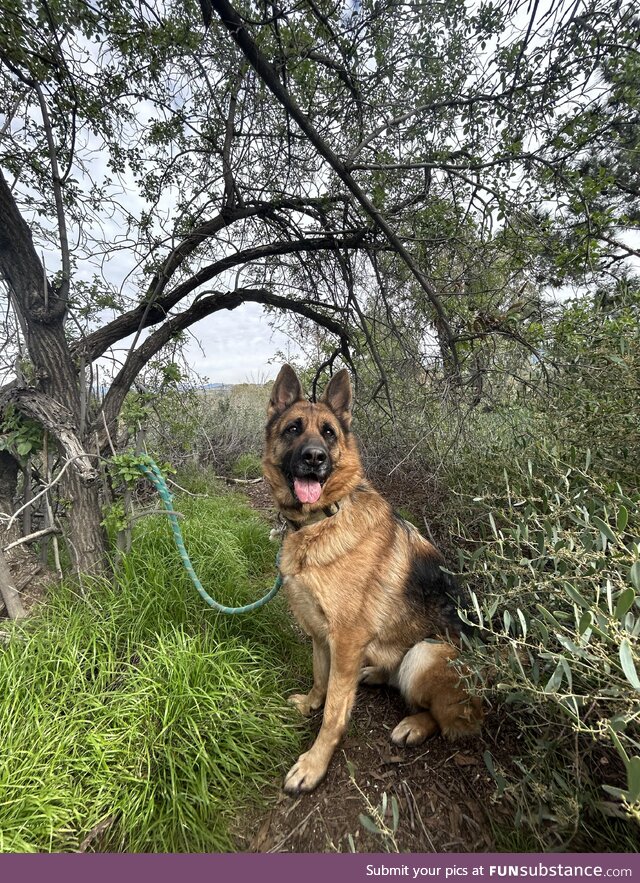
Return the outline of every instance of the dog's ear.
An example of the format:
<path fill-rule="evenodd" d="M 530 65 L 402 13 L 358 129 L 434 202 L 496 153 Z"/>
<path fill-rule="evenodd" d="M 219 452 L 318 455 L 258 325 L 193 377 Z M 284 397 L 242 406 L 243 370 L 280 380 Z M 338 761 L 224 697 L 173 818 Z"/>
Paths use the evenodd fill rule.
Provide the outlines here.
<path fill-rule="evenodd" d="M 267 412 L 269 418 L 282 413 L 291 405 L 304 398 L 301 384 L 290 365 L 285 364 L 281 369 L 277 377 L 272 390 Z"/>
<path fill-rule="evenodd" d="M 346 427 L 350 426 L 351 420 L 352 398 L 352 391 L 349 374 L 347 369 L 341 369 L 330 381 L 321 399 L 321 401 L 328 405 L 340 419 Z"/>

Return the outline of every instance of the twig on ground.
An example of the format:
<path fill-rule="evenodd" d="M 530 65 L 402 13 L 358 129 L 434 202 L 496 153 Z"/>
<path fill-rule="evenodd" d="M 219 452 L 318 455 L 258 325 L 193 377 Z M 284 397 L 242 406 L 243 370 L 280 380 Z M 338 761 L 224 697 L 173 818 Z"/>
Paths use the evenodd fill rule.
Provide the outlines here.
<path fill-rule="evenodd" d="M 434 538 L 426 518 L 427 517 L 423 516 L 423 520 L 429 539 L 434 546 L 436 546 L 436 542 Z"/>
<path fill-rule="evenodd" d="M 412 801 L 414 810 L 418 818 L 420 825 L 428 843 L 430 846 L 433 853 L 437 852 L 434 844 L 424 823 L 416 799 L 405 779 L 403 783 L 406 790 Z"/>
<path fill-rule="evenodd" d="M 166 478 L 166 482 L 189 496 L 196 498 L 209 498 L 209 494 L 205 493 L 204 494 L 191 492 L 186 489 L 178 484 L 178 483 L 167 477 Z"/>
<path fill-rule="evenodd" d="M 313 813 L 317 811 L 319 807 L 314 806 L 306 816 L 287 834 L 283 840 L 275 846 L 269 849 L 267 853 L 274 853 L 279 851 L 285 843 L 289 841 L 294 834 L 306 823 Z"/>
<path fill-rule="evenodd" d="M 263 481 L 263 477 L 252 479 L 243 479 L 228 477 L 217 476 L 215 477 L 220 478 L 227 482 L 231 482 L 241 484 L 256 484 Z"/>

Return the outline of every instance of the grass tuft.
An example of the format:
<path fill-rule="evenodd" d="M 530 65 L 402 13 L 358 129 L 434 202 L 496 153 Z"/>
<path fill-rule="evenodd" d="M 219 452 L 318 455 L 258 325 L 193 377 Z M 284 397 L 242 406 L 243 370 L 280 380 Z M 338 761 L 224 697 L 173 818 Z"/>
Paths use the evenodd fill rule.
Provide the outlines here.
<path fill-rule="evenodd" d="M 304 657 L 281 598 L 254 614 L 227 618 L 205 607 L 182 569 L 164 518 L 152 518 L 138 525 L 132 550 L 112 580 L 94 580 L 84 586 L 85 598 L 74 585 L 62 584 L 36 618 L 13 628 L 13 638 L 0 648 L 0 848 L 4 852 L 74 851 L 80 848 L 154 852 L 223 851 L 234 848 L 228 826 L 243 807 L 256 800 L 261 789 L 277 780 L 297 752 L 303 732 L 283 700 L 302 675 Z M 266 527 L 236 496 L 179 500 L 186 543 L 203 584 L 224 604 L 241 604 L 265 594 L 273 581 L 275 548 L 268 540 Z"/>

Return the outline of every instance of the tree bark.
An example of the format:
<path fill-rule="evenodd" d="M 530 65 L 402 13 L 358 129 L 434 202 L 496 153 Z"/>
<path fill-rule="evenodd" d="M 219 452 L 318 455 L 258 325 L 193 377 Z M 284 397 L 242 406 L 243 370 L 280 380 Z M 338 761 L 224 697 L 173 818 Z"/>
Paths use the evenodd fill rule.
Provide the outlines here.
<path fill-rule="evenodd" d="M 15 406 L 40 404 L 46 399 L 51 413 L 65 414 L 64 442 L 60 435 L 60 427 L 48 427 L 68 449 L 69 438 L 75 438 L 78 448 L 72 468 L 67 470 L 61 484 L 61 491 L 68 504 L 69 538 L 74 569 L 78 572 L 98 572 L 106 564 L 106 538 L 102 529 L 97 483 L 88 483 L 87 459 L 81 458 L 82 442 L 78 437 L 81 402 L 78 372 L 67 343 L 64 325 L 67 305 L 64 291 L 57 290 L 46 278 L 44 269 L 34 247 L 29 227 L 21 216 L 10 189 L 0 170 L 0 274 L 7 283 L 24 334 L 28 352 L 34 367 L 36 390 L 16 391 Z"/>
<path fill-rule="evenodd" d="M 15 498 L 17 491 L 17 483 L 19 468 L 19 463 L 8 451 L 4 450 L 0 452 L 0 514 L 8 516 L 13 515 Z M 5 524 L 0 524 L 1 545 L 5 545 L 17 538 L 18 530 L 17 525 L 7 532 Z"/>
<path fill-rule="evenodd" d="M 4 602 L 9 618 L 16 619 L 24 617 L 26 614 L 19 594 L 15 587 L 15 582 L 13 578 L 8 564 L 2 549 L 0 549 L 0 594 Z"/>

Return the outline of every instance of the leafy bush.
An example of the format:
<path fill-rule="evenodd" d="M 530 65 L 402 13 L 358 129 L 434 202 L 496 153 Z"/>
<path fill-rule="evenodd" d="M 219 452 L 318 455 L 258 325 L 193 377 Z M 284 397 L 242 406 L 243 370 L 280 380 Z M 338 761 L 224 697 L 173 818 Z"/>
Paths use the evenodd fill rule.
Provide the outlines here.
<path fill-rule="evenodd" d="M 640 628 L 640 494 L 626 495 L 620 486 L 606 486 L 589 472 L 589 451 L 583 463 L 576 452 L 564 461 L 556 450 L 539 451 L 538 462 L 517 463 L 504 471 L 503 491 L 487 493 L 473 502 L 482 515 L 479 541 L 464 535 L 466 549 L 460 551 L 460 565 L 470 573 L 472 605 L 465 618 L 477 625 L 487 645 L 473 648 L 469 658 L 484 681 L 485 692 L 497 697 L 524 736 L 523 749 L 508 770 L 488 763 L 503 793 L 516 803 L 518 822 L 527 822 L 537 831 L 543 846 L 556 846 L 572 831 L 578 831 L 593 810 L 640 820 L 640 662 L 638 642 Z"/>

